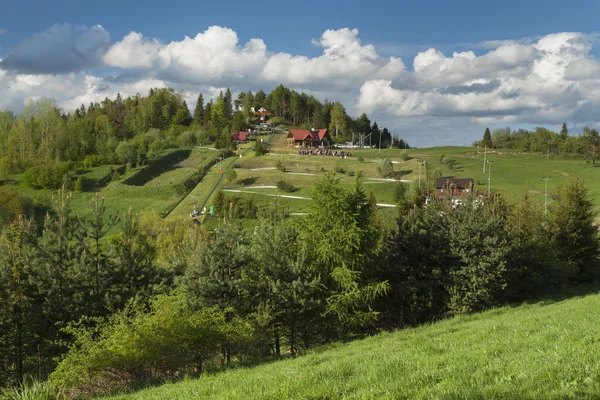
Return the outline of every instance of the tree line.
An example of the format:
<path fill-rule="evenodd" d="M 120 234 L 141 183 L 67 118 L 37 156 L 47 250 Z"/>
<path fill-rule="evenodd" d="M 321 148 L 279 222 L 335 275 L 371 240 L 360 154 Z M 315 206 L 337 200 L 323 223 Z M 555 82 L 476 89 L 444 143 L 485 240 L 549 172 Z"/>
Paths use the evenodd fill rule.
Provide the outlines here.
<path fill-rule="evenodd" d="M 403 148 L 408 144 L 392 135 L 387 128 L 380 129 L 365 113 L 356 119 L 349 117 L 340 102 L 319 101 L 314 96 L 296 92 L 280 85 L 268 94 L 261 90 L 256 93 L 242 91 L 234 101 L 230 89 L 205 103 L 203 95 L 199 95 L 192 115 L 182 93 L 169 88 L 152 88 L 147 96 L 137 95 L 123 99 L 119 93 L 115 98 L 85 105 L 67 114 L 51 99 L 46 98 L 30 102 L 19 116 L 10 111 L 0 112 L 0 182 L 14 175 L 27 172 L 25 182 L 34 187 L 57 189 L 72 179 L 71 172 L 77 168 L 111 164 L 143 164 L 155 154 L 167 148 L 190 147 L 199 144 L 228 148 L 235 147 L 229 133 L 251 128 L 257 118 L 250 109 L 263 107 L 274 112 L 273 123 L 291 122 L 294 126 L 306 128 L 330 128 L 337 143 L 353 139 L 358 143 L 358 133 L 371 135 L 371 144 L 384 147 L 392 145 Z"/>
<path fill-rule="evenodd" d="M 563 123 L 560 132 L 557 133 L 542 127 L 537 127 L 533 130 L 520 129 L 511 131 L 510 127 L 497 129 L 492 132 L 487 127 L 484 132 L 482 140 L 473 143 L 474 146 L 485 147 L 489 149 L 508 149 L 520 152 L 533 152 L 570 157 L 584 157 L 590 159 L 594 165 L 600 154 L 600 136 L 597 130 L 584 127 L 582 132 L 574 135 L 570 134 L 566 123 Z"/>
<path fill-rule="evenodd" d="M 344 187 L 334 173 L 322 177 L 314 188 L 306 216 L 292 219 L 278 202 L 259 212 L 253 229 L 242 229 L 234 203 L 220 210 L 223 222 L 214 233 L 185 222 L 164 221 L 154 215 L 138 216 L 131 212 L 117 219 L 106 214 L 102 198 L 92 198 L 87 216 L 72 215 L 69 194 L 59 190 L 53 210 L 40 227 L 21 215 L 3 230 L 0 240 L 0 290 L 5 300 L 0 305 L 0 385 L 9 386 L 23 380 L 26 375 L 39 376 L 78 394 L 96 394 L 163 379 L 170 380 L 277 357 L 283 353 L 298 354 L 311 347 L 335 341 L 347 340 L 387 329 L 400 329 L 463 313 L 468 313 L 557 291 L 565 285 L 597 281 L 599 245 L 594 210 L 583 181 L 576 177 L 557 190 L 547 214 L 525 194 L 518 204 L 510 207 L 501 200 L 488 199 L 483 203 L 468 199 L 455 210 L 450 199 L 437 199 L 424 206 L 417 186 L 411 191 L 398 182 L 396 222 L 386 224 L 373 195 L 366 192 L 359 171 L 351 188 Z M 115 235 L 107 233 L 114 226 L 121 226 Z"/>

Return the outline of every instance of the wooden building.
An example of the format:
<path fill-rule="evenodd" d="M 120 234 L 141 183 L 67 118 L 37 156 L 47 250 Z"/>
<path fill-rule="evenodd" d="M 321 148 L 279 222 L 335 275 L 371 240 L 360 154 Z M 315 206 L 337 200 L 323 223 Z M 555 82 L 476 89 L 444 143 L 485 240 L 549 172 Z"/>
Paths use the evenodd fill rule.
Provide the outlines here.
<path fill-rule="evenodd" d="M 330 147 L 333 142 L 329 134 L 327 129 L 313 129 L 309 130 L 297 129 L 292 129 L 291 128 L 286 140 L 290 147 L 299 147 L 303 148 L 320 147 Z"/>

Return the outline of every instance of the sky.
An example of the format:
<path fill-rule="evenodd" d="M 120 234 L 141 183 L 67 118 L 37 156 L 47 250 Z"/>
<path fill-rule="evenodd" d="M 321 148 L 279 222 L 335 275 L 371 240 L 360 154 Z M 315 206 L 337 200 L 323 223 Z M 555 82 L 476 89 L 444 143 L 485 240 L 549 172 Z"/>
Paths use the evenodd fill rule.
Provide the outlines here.
<path fill-rule="evenodd" d="M 600 27 L 597 21 L 600 1 L 506 0 L 501 2 L 461 1 L 315 1 L 289 2 L 231 0 L 226 2 L 105 0 L 101 2 L 34 0 L 0 0 L 0 108 L 21 112 L 28 101 L 51 96 L 67 112 L 88 103 L 122 95 L 146 94 L 151 87 L 170 87 L 183 92 L 191 110 L 200 92 L 207 100 L 229 86 L 234 94 L 241 91 L 271 90 L 279 84 L 315 95 L 318 99 L 340 100 L 354 118 L 364 112 L 413 146 L 467 145 L 481 137 L 485 128 L 533 128 L 538 125 L 557 130 L 564 121 L 574 134 L 585 126 L 596 127 L 600 120 Z"/>

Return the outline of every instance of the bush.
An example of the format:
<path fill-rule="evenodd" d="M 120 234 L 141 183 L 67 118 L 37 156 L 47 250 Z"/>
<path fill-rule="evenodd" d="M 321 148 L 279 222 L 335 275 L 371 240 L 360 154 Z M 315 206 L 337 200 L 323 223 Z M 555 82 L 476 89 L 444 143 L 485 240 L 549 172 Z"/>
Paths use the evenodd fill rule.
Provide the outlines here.
<path fill-rule="evenodd" d="M 388 178 L 393 176 L 394 172 L 393 165 L 391 161 L 388 157 L 384 157 L 381 161 L 379 166 L 377 168 L 378 171 L 383 178 Z"/>
<path fill-rule="evenodd" d="M 277 160 L 276 167 L 279 170 L 283 172 L 286 172 L 287 169 L 286 168 L 282 162 L 281 160 Z"/>
<path fill-rule="evenodd" d="M 346 171 L 342 166 L 338 165 L 335 168 L 335 172 L 341 174 L 345 174 L 346 172 Z"/>
<path fill-rule="evenodd" d="M 160 295 L 153 300 L 148 311 L 140 308 L 118 314 L 93 329 L 83 327 L 84 323 L 64 329 L 74 336 L 76 340 L 50 377 L 52 383 L 65 387 L 73 395 L 95 395 L 124 389 L 131 385 L 159 380 L 174 379 L 189 374 L 199 374 L 204 369 L 214 369 L 222 367 L 224 363 L 222 353 L 225 348 L 234 356 L 247 351 L 254 334 L 250 324 L 217 307 L 211 308 L 191 309 L 183 292 L 172 295 Z"/>
<path fill-rule="evenodd" d="M 403 161 L 408 161 L 410 158 L 408 154 L 408 150 L 402 150 L 400 154 L 400 159 Z"/>
<path fill-rule="evenodd" d="M 93 168 L 104 164 L 105 162 L 104 158 L 99 155 L 93 154 L 85 157 L 82 162 L 82 166 L 85 168 Z"/>
<path fill-rule="evenodd" d="M 277 188 L 282 191 L 285 192 L 291 193 L 296 191 L 298 189 L 284 180 L 279 180 L 276 184 Z"/>
<path fill-rule="evenodd" d="M 228 183 L 230 184 L 237 179 L 237 175 L 236 171 L 232 168 L 229 168 L 225 170 L 224 175 L 225 178 Z"/>
<path fill-rule="evenodd" d="M 267 149 L 265 145 L 262 141 L 258 140 L 255 145 L 255 156 L 261 156 L 266 154 L 267 153 Z"/>
<path fill-rule="evenodd" d="M 179 136 L 177 140 L 178 144 L 182 147 L 192 147 L 196 145 L 196 141 L 197 139 L 195 134 L 191 131 L 185 131 Z"/>
<path fill-rule="evenodd" d="M 38 189 L 42 188 L 47 189 L 59 189 L 66 181 L 70 182 L 70 175 L 73 168 L 73 164 L 71 161 L 65 162 L 57 162 L 45 161 L 26 170 L 22 176 L 22 184 Z"/>
<path fill-rule="evenodd" d="M 80 177 L 76 180 L 74 188 L 76 190 L 74 191 L 81 192 L 83 189 L 83 179 Z"/>

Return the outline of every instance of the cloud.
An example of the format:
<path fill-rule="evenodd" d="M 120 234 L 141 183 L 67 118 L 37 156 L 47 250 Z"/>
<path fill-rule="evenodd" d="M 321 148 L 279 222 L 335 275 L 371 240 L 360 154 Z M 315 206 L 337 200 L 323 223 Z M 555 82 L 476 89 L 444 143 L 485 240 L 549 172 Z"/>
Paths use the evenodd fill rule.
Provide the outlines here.
<path fill-rule="evenodd" d="M 119 42 L 111 46 L 103 57 L 105 64 L 109 66 L 119 67 L 128 69 L 131 68 L 149 68 L 155 63 L 158 58 L 159 52 L 162 46 L 157 39 L 151 40 L 145 38 L 139 33 L 135 32 L 131 32 Z"/>
<path fill-rule="evenodd" d="M 90 27 L 84 26 L 73 26 L 69 24 L 55 24 L 43 32 L 35 35 L 21 43 L 18 47 L 11 51 L 5 59 L 0 62 L 1 69 L 27 74 L 60 74 L 98 67 L 102 65 L 102 57 L 110 43 L 110 35 L 102 26 L 98 25 Z"/>
<path fill-rule="evenodd" d="M 529 124 L 555 126 L 565 121 L 574 126 L 600 123 L 596 110 L 600 107 L 600 62 L 592 56 L 592 48 L 598 41 L 595 36 L 576 32 L 561 32 L 540 37 L 477 43 L 463 51 L 446 54 L 434 46 L 420 51 L 413 58 L 384 57 L 386 50 L 361 41 L 358 30 L 347 28 L 326 31 L 312 42 L 322 53 L 312 57 L 288 52 L 270 52 L 264 39 L 254 38 L 242 43 L 235 31 L 226 27 L 212 26 L 194 36 L 166 43 L 133 31 L 112 44 L 109 35 L 101 26 L 55 25 L 19 45 L 0 64 L 0 88 L 8 88 L 0 99 L 0 108 L 14 108 L 18 111 L 29 97 L 53 96 L 66 111 L 120 93 L 124 96 L 146 93 L 152 87 L 169 87 L 184 91 L 189 106 L 193 107 L 199 92 L 208 99 L 229 86 L 234 92 L 259 89 L 270 90 L 281 83 L 293 89 L 309 93 L 320 99 L 341 100 L 354 116 L 366 111 L 370 117 L 418 145 L 445 143 L 465 144 L 480 136 L 485 126 Z M 95 69 L 103 66 L 102 75 Z"/>
<path fill-rule="evenodd" d="M 403 84 L 402 80 L 386 79 L 369 79 L 361 87 L 355 109 L 356 113 L 365 112 L 384 117 L 418 119 L 428 124 L 432 124 L 432 118 L 440 118 L 449 126 L 456 126 L 458 132 L 464 131 L 464 126 L 481 128 L 487 124 L 529 124 L 554 126 L 564 121 L 574 124 L 593 121 L 596 126 L 600 121 L 596 111 L 600 105 L 600 63 L 589 54 L 596 39 L 586 34 L 571 32 L 563 32 L 540 37 L 535 41 L 504 41 L 496 43 L 488 52 L 478 56 L 472 51 L 454 53 L 449 58 L 438 50 L 432 48 L 418 54 L 413 61 L 414 72 L 407 78 L 413 78 L 410 85 Z M 464 124 L 462 129 L 456 125 L 457 120 Z"/>

